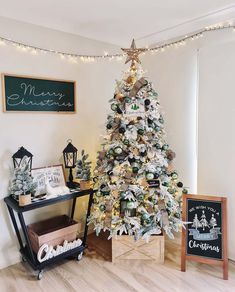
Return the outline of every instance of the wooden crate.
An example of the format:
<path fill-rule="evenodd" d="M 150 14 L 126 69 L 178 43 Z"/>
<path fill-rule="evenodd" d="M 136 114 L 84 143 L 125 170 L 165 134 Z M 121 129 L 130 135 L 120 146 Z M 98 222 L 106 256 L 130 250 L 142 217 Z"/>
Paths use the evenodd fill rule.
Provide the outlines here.
<path fill-rule="evenodd" d="M 150 241 L 147 243 L 143 240 L 134 241 L 133 236 L 124 235 L 108 240 L 108 233 L 103 232 L 97 237 L 94 232 L 88 236 L 88 248 L 93 249 L 99 254 L 109 261 L 115 262 L 119 262 L 125 260 L 153 260 L 159 263 L 164 263 L 164 249 L 165 241 L 163 235 L 151 236 Z"/>
<path fill-rule="evenodd" d="M 61 215 L 52 218 L 35 223 L 31 224 L 27 226 L 28 230 L 29 238 L 31 242 L 33 251 L 37 253 L 39 249 L 43 244 L 47 244 L 54 247 L 54 246 L 61 245 L 66 239 L 68 242 L 76 240 L 78 228 L 78 223 L 66 215 Z"/>

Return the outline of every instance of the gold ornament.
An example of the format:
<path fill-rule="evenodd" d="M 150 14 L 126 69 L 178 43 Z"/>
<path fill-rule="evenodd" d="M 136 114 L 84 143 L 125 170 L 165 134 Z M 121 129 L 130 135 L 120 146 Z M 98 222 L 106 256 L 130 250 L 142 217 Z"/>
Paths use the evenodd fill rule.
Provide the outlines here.
<path fill-rule="evenodd" d="M 118 197 L 119 191 L 117 190 L 113 190 L 112 193 L 113 197 L 116 198 Z"/>
<path fill-rule="evenodd" d="M 138 183 L 145 188 L 146 187 L 148 187 L 148 183 L 146 179 L 144 177 L 143 179 L 140 179 L 139 178 Z"/>
<path fill-rule="evenodd" d="M 139 152 L 137 148 L 134 148 L 132 151 L 132 152 L 135 156 L 139 155 Z"/>
<path fill-rule="evenodd" d="M 123 48 L 121 49 L 127 54 L 127 58 L 125 64 L 131 61 L 131 69 L 135 71 L 136 69 L 135 64 L 137 63 L 141 64 L 139 57 L 139 55 L 143 52 L 147 50 L 144 48 L 136 48 L 135 40 L 133 38 L 131 46 L 129 49 Z"/>
<path fill-rule="evenodd" d="M 118 202 L 114 204 L 114 206 L 115 208 L 119 208 L 119 203 Z"/>
<path fill-rule="evenodd" d="M 127 83 L 130 84 L 134 84 L 135 83 L 135 79 L 134 76 L 128 76 L 128 78 L 126 80 Z"/>
<path fill-rule="evenodd" d="M 124 98 L 123 94 L 119 93 L 115 95 L 115 99 L 121 102 L 125 99 Z"/>

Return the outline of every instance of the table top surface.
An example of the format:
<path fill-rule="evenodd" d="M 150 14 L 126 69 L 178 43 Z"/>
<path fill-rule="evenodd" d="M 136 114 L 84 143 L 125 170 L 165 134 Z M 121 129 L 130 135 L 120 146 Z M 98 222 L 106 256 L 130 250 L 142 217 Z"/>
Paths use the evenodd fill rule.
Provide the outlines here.
<path fill-rule="evenodd" d="M 53 198 L 47 199 L 43 199 L 24 206 L 19 206 L 18 201 L 11 196 L 11 195 L 7 197 L 4 198 L 5 203 L 11 208 L 15 210 L 17 213 L 21 213 L 46 206 L 52 205 L 61 202 L 73 199 L 87 195 L 89 195 L 93 194 L 94 190 L 92 189 L 82 190 L 76 189 L 78 190 L 69 190 L 72 191 L 68 194 L 58 196 Z"/>

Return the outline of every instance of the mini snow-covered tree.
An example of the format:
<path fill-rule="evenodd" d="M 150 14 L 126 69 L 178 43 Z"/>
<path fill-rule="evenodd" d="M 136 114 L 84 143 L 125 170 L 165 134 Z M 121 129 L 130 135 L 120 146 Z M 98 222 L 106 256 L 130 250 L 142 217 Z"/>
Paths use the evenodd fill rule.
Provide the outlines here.
<path fill-rule="evenodd" d="M 143 71 L 137 63 L 139 62 L 138 56 L 142 49 L 137 49 L 133 40 L 131 49 L 122 49 L 128 54 L 127 61 L 132 61 L 130 69 L 125 72 L 122 80 L 118 82 L 114 96 L 111 100 L 111 112 L 108 116 L 106 126 L 107 130 L 101 150 L 98 154 L 97 166 L 95 170 L 97 191 L 94 197 L 93 209 L 88 224 L 93 224 L 98 235 L 101 230 L 106 230 L 110 231 L 110 237 L 124 233 L 132 235 L 137 239 L 141 237 L 147 239 L 152 234 L 160 234 L 163 230 L 173 239 L 173 231 L 179 231 L 182 225 L 181 216 L 181 198 L 183 185 L 178 179 L 178 174 L 173 168 L 171 163 L 175 156 L 165 139 L 164 121 L 160 106 L 157 92 L 153 89 L 152 84 L 143 75 Z"/>
<path fill-rule="evenodd" d="M 198 216 L 196 213 L 193 220 L 193 222 L 192 226 L 196 228 L 196 230 L 201 227 L 201 224 L 198 218 Z"/>
<path fill-rule="evenodd" d="M 212 214 L 212 216 L 210 220 L 210 225 L 214 230 L 214 227 L 218 226 L 217 225 L 217 221 L 214 217 L 214 214 Z"/>
<path fill-rule="evenodd" d="M 33 179 L 30 173 L 30 167 L 26 160 L 29 159 L 25 156 L 22 160 L 22 162 L 20 166 L 14 169 L 14 171 L 10 186 L 10 193 L 16 196 L 17 197 L 21 195 L 26 195 L 30 193 L 34 195 L 37 185 L 33 180 Z"/>
<path fill-rule="evenodd" d="M 83 149 L 81 152 L 81 159 L 78 159 L 76 163 L 76 177 L 82 180 L 88 181 L 89 179 L 90 181 L 91 173 L 91 162 L 86 160 L 88 159 L 88 154 L 85 154 L 85 152 Z"/>
<path fill-rule="evenodd" d="M 204 232 L 205 228 L 205 227 L 209 227 L 209 226 L 208 222 L 206 218 L 205 212 L 203 209 L 200 221 L 200 223 L 203 229 Z"/>

